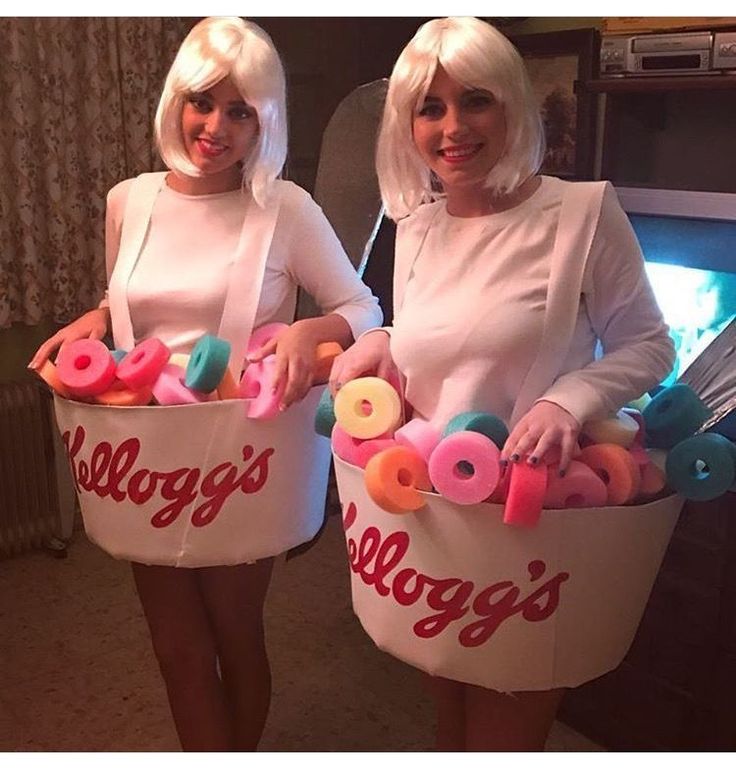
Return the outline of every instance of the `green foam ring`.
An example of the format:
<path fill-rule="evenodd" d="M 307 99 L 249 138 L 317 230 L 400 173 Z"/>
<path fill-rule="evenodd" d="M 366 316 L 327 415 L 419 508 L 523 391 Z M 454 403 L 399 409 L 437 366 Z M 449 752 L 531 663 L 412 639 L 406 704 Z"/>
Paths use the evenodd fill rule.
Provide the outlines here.
<path fill-rule="evenodd" d="M 642 415 L 645 423 L 646 445 L 654 448 L 670 449 L 680 442 L 697 432 L 704 422 L 712 413 L 688 384 L 678 383 L 659 392 L 644 409 Z"/>
<path fill-rule="evenodd" d="M 733 484 L 736 477 L 736 447 L 728 438 L 716 433 L 705 432 L 701 434 L 692 436 L 680 442 L 671 449 L 667 455 L 665 466 L 666 477 L 669 485 L 676 491 L 692 501 L 710 501 L 724 494 Z"/>
<path fill-rule="evenodd" d="M 206 333 L 196 342 L 187 365 L 185 380 L 185 384 L 188 388 L 207 393 L 214 391 L 220 383 L 228 366 L 231 349 L 229 342 Z"/>
<path fill-rule="evenodd" d="M 494 442 L 499 450 L 503 448 L 509 435 L 508 429 L 503 421 L 491 413 L 468 411 L 457 415 L 450 420 L 443 431 L 443 437 L 459 431 L 473 431 L 484 435 Z"/>
<path fill-rule="evenodd" d="M 334 410 L 334 401 L 331 395 L 329 388 L 326 388 L 322 394 L 315 413 L 314 428 L 316 433 L 325 437 L 331 438 L 332 430 L 336 422 Z"/>

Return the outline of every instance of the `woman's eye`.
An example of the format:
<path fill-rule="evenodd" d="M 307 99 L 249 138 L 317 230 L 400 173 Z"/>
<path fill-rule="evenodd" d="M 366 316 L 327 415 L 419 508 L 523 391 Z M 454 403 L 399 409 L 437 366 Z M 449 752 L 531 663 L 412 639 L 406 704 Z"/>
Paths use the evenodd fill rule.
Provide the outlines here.
<path fill-rule="evenodd" d="M 193 94 L 188 97 L 188 102 L 199 112 L 207 112 L 210 108 L 209 102 L 203 95 Z"/>
<path fill-rule="evenodd" d="M 231 107 L 228 113 L 231 119 L 239 121 L 246 120 L 253 117 L 254 113 L 253 109 L 246 105 Z"/>
<path fill-rule="evenodd" d="M 443 112 L 442 106 L 436 103 L 426 103 L 419 109 L 418 115 L 423 117 L 434 118 L 441 116 Z"/>
<path fill-rule="evenodd" d="M 492 95 L 484 93 L 476 93 L 468 96 L 466 99 L 466 106 L 472 109 L 482 109 L 487 107 L 494 103 L 495 100 Z"/>

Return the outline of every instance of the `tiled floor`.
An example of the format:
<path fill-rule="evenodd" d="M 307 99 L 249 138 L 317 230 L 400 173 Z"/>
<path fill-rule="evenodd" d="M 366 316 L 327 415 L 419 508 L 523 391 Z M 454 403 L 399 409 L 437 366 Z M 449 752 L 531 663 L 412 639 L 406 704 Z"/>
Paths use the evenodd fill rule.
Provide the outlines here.
<path fill-rule="evenodd" d="M 76 532 L 66 559 L 55 559 L 40 551 L 0 562 L 0 751 L 177 751 L 178 743 L 127 563 L 116 561 L 88 542 L 83 532 Z M 267 637 L 272 662 L 274 695 L 261 749 L 267 751 L 431 751 L 434 715 L 418 672 L 375 648 L 352 613 L 344 544 L 339 518 L 332 516 L 319 543 L 306 554 L 277 564 L 267 603 Z M 562 724 L 556 723 L 547 746 L 550 751 L 594 751 L 602 749 Z"/>

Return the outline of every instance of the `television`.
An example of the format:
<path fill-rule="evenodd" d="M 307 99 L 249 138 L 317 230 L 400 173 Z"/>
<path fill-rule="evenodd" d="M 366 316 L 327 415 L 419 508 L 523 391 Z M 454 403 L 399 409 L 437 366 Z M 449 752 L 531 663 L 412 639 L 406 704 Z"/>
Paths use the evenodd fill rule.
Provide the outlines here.
<path fill-rule="evenodd" d="M 638 188 L 616 187 L 619 199 L 631 222 L 644 253 L 647 273 L 675 344 L 677 357 L 673 371 L 664 382 L 665 386 L 677 380 L 703 351 L 736 317 L 736 194 Z"/>

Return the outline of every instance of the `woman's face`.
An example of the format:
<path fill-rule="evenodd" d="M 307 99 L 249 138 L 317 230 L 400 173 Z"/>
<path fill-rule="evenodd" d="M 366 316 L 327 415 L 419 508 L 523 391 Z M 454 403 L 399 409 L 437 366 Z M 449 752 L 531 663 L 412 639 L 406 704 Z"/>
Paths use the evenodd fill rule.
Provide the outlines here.
<path fill-rule="evenodd" d="M 489 173 L 502 156 L 506 142 L 506 125 L 503 107 L 489 91 L 465 87 L 451 78 L 439 65 L 424 101 L 418 108 L 413 117 L 413 136 L 415 145 L 426 164 L 439 178 L 449 199 L 456 193 L 468 193 L 477 187 L 480 192 Z"/>
<path fill-rule="evenodd" d="M 206 91 L 189 95 L 182 110 L 182 126 L 184 146 L 192 163 L 207 176 L 214 175 L 226 176 L 237 170 L 236 163 L 246 158 L 256 141 L 260 129 L 256 110 L 245 101 L 229 77 L 226 77 Z"/>

